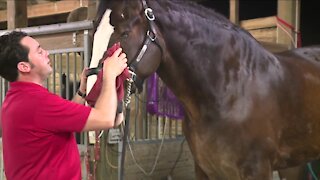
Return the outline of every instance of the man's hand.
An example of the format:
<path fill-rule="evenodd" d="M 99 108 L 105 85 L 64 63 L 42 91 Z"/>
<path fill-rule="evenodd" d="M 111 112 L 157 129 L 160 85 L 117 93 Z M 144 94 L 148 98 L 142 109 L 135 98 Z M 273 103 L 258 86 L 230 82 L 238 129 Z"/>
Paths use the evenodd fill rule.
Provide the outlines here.
<path fill-rule="evenodd" d="M 80 80 L 80 84 L 79 89 L 81 92 L 86 94 L 87 79 L 87 76 L 88 68 L 84 68 L 81 74 Z"/>
<path fill-rule="evenodd" d="M 84 68 L 81 75 L 80 80 L 80 85 L 78 91 L 79 91 L 83 94 L 86 94 L 87 77 L 86 75 L 88 70 L 88 68 Z M 84 97 L 80 96 L 80 93 L 78 96 L 78 92 L 73 98 L 72 101 L 80 104 L 84 104 L 85 102 L 85 101 Z"/>
<path fill-rule="evenodd" d="M 124 53 L 122 53 L 122 48 L 117 49 L 112 56 L 107 58 L 104 62 L 103 65 L 104 73 L 103 78 L 104 80 L 108 78 L 114 79 L 122 73 L 127 66 L 127 61 L 126 54 Z"/>

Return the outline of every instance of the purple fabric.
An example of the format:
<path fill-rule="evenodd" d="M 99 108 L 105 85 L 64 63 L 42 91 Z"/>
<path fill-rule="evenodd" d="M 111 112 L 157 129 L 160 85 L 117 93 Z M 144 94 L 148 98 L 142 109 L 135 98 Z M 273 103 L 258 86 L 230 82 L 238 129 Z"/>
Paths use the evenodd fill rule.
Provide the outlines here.
<path fill-rule="evenodd" d="M 175 119 L 182 119 L 184 116 L 184 111 L 182 105 L 172 92 L 161 80 L 155 72 L 151 77 L 149 77 L 147 84 L 147 112 L 153 115 L 164 116 Z"/>

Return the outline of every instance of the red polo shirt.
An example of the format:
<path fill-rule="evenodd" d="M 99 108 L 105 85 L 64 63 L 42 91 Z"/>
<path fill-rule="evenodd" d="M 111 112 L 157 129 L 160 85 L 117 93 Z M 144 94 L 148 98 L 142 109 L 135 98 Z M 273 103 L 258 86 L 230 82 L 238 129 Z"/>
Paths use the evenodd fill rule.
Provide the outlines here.
<path fill-rule="evenodd" d="M 49 180 L 77 180 L 81 179 L 81 175 L 80 158 L 79 153 L 73 132 L 79 132 L 83 129 L 90 112 L 91 108 L 65 100 L 58 96 L 49 92 L 43 87 L 36 84 L 24 82 L 12 82 L 3 104 L 1 115 L 1 120 L 3 131 L 3 144 L 4 166 L 6 175 L 8 180 L 34 179 Z"/>

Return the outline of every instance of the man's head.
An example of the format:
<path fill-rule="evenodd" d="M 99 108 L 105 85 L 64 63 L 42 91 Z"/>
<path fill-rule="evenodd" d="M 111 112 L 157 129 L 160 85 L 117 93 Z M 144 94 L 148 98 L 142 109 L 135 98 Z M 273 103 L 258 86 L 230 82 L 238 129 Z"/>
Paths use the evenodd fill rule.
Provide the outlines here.
<path fill-rule="evenodd" d="M 47 78 L 47 76 L 53 71 L 50 65 L 50 61 L 48 57 L 48 52 L 42 49 L 38 42 L 23 32 L 14 31 L 0 37 L 0 76 L 11 82 L 19 80 L 23 80 L 40 82 Z"/>
<path fill-rule="evenodd" d="M 21 45 L 21 39 L 22 39 L 28 35 L 24 32 L 20 32 L 14 31 L 10 33 L 2 36 L 0 36 L 0 75 L 6 79 L 7 80 L 11 82 L 16 80 L 18 76 L 18 73 L 17 64 L 22 61 L 28 62 L 28 54 L 29 50 L 25 47 Z"/>

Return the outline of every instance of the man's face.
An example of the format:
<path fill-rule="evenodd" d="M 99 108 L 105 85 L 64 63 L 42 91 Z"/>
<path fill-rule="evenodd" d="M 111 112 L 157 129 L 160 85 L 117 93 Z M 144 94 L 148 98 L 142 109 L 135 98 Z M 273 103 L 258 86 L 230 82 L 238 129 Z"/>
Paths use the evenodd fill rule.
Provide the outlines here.
<path fill-rule="evenodd" d="M 46 79 L 51 73 L 52 72 L 52 68 L 50 62 L 50 60 L 48 56 L 49 55 L 47 51 L 43 49 L 42 48 L 36 40 L 28 36 L 26 36 L 21 40 L 21 44 L 29 49 L 29 53 L 28 56 L 31 67 L 32 68 L 30 72 L 34 75 L 38 75 L 41 77 Z"/>

